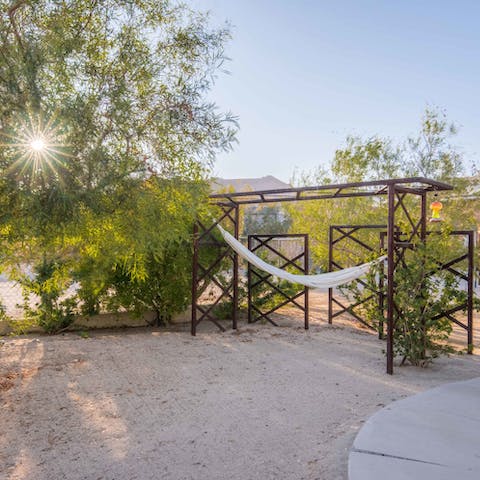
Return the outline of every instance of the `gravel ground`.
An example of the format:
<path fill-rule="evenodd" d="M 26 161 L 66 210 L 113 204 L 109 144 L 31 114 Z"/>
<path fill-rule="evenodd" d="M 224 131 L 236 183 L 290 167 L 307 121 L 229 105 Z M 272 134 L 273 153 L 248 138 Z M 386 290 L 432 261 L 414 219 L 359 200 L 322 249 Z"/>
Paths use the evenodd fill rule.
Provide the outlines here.
<path fill-rule="evenodd" d="M 144 480 L 153 479 L 190 480 L 346 479 L 348 451 L 358 430 L 371 414 L 393 401 L 443 383 L 480 376 L 480 356 L 468 355 L 439 359 L 428 369 L 409 367 L 396 368 L 394 377 L 385 375 L 384 343 L 368 332 L 354 327 L 347 319 L 330 326 L 323 321 L 312 320 L 311 331 L 304 331 L 294 314 L 280 317 L 281 327 L 242 324 L 237 332 L 218 333 L 205 324 L 195 339 L 189 335 L 186 326 L 176 330 L 142 329 L 90 333 L 88 339 L 72 332 L 57 337 L 31 336 L 0 339 L 0 479 L 32 479 Z M 314 318 L 324 311 L 324 298 L 317 297 L 319 304 L 311 310 Z"/>

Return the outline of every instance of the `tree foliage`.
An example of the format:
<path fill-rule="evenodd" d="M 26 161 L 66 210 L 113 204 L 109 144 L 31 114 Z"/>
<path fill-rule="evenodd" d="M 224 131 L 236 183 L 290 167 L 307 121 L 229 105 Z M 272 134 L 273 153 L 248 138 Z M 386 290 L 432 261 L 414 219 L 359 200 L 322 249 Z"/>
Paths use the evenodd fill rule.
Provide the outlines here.
<path fill-rule="evenodd" d="M 196 217 L 206 214 L 207 176 L 216 152 L 230 147 L 236 131 L 235 117 L 228 113 L 219 113 L 206 96 L 224 59 L 224 46 L 229 37 L 229 30 L 209 28 L 207 16 L 167 0 L 0 0 L 0 230 L 2 234 L 2 262 L 39 299 L 38 310 L 57 310 L 67 287 L 77 280 L 80 299 L 87 311 L 96 311 L 105 299 L 126 308 L 155 308 L 166 318 L 185 305 L 184 291 L 192 223 Z M 38 269 L 48 264 L 35 278 L 35 288 L 19 267 L 26 263 Z M 36 150 L 34 142 L 39 140 L 44 148 Z M 176 258 L 183 271 L 177 271 Z"/>

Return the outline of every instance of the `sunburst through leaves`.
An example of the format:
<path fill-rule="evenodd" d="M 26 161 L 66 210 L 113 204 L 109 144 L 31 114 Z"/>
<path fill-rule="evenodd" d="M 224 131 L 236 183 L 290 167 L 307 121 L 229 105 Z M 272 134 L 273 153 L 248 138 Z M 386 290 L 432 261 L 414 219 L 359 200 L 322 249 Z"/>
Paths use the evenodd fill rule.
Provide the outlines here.
<path fill-rule="evenodd" d="M 61 180 L 60 172 L 64 166 L 65 158 L 70 156 L 66 151 L 66 146 L 64 135 L 54 117 L 46 121 L 39 117 L 35 118 L 31 113 L 27 118 L 19 121 L 13 133 L 0 132 L 3 140 L 0 146 L 10 150 L 13 161 L 7 171 L 14 173 L 20 177 L 33 179 L 37 177 L 54 177 Z"/>

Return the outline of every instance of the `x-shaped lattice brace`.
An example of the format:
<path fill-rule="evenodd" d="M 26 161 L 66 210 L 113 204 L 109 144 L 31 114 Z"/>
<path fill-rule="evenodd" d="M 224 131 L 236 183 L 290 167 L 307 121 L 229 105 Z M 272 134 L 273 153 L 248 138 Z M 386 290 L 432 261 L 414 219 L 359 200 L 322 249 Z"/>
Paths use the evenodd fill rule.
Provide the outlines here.
<path fill-rule="evenodd" d="M 199 220 L 194 224 L 193 247 L 192 288 L 192 301 L 191 334 L 195 336 L 198 324 L 204 320 L 212 321 L 221 331 L 225 331 L 225 327 L 221 324 L 215 314 L 215 309 L 225 300 L 232 303 L 232 328 L 237 329 L 238 303 L 238 255 L 231 250 L 224 242 L 215 238 L 216 226 L 222 224 L 225 228 L 231 227 L 235 238 L 238 238 L 239 230 L 239 216 L 238 205 L 218 203 L 222 213 L 218 219 L 207 226 Z M 216 276 L 216 271 L 226 258 L 231 262 L 230 280 L 226 283 Z M 201 263 L 200 253 L 201 248 L 217 248 L 216 255 L 205 265 Z M 199 303 L 202 294 L 210 284 L 214 286 L 217 295 L 210 303 Z"/>
<path fill-rule="evenodd" d="M 406 188 L 400 185 L 390 184 L 388 188 L 387 195 L 388 203 L 387 230 L 386 242 L 387 258 L 386 291 L 385 298 L 387 333 L 386 357 L 387 355 L 386 370 L 388 374 L 393 374 L 394 344 L 394 336 L 397 320 L 401 314 L 395 300 L 396 287 L 394 278 L 396 266 L 400 263 L 405 264 L 405 252 L 414 242 L 415 237 L 424 242 L 426 238 L 427 213 L 426 208 L 426 191 L 413 188 Z M 420 211 L 415 219 L 414 212 L 405 202 L 407 195 L 411 198 L 417 197 L 420 201 Z M 406 221 L 402 229 L 406 237 L 406 241 L 400 241 L 398 231 L 398 225 L 401 213 Z"/>
<path fill-rule="evenodd" d="M 426 192 L 412 188 L 406 188 L 396 185 L 389 185 L 386 190 L 388 201 L 388 210 L 387 225 L 354 225 L 332 226 L 330 230 L 329 263 L 329 270 L 341 269 L 343 266 L 333 258 L 333 249 L 340 241 L 351 240 L 369 253 L 375 252 L 375 248 L 361 240 L 355 235 L 363 229 L 372 229 L 387 230 L 383 234 L 380 230 L 380 246 L 382 250 L 387 249 L 387 270 L 385 275 L 380 271 L 378 289 L 372 290 L 371 286 L 361 279 L 357 280 L 363 287 L 371 290 L 371 295 L 361 301 L 347 306 L 335 296 L 333 288 L 329 290 L 329 324 L 333 318 L 347 312 L 371 329 L 376 329 L 353 310 L 375 296 L 378 300 L 381 311 L 386 310 L 387 332 L 387 373 L 393 373 L 393 333 L 397 318 L 400 313 L 395 301 L 395 292 L 394 275 L 395 269 L 400 263 L 405 264 L 405 249 L 413 245 L 415 238 L 425 241 L 426 235 Z M 404 202 L 409 194 L 420 199 L 420 210 L 416 219 L 413 210 Z M 400 216 L 403 216 L 405 225 L 406 235 L 400 235 L 397 223 Z M 383 337 L 383 323 L 379 322 L 378 332 L 379 337 Z M 333 304 L 336 304 L 340 309 L 333 313 Z M 384 287 L 385 282 L 387 288 L 384 294 Z"/>
<path fill-rule="evenodd" d="M 474 240 L 475 232 L 472 230 L 460 230 L 448 232 L 450 236 L 457 236 L 467 238 L 467 252 L 443 263 L 437 261 L 438 269 L 426 275 L 433 275 L 438 271 L 446 270 L 454 275 L 458 278 L 465 281 L 467 285 L 467 297 L 465 301 L 460 304 L 445 310 L 433 318 L 433 320 L 438 320 L 442 318 L 447 318 L 467 332 L 467 353 L 473 353 L 473 293 L 474 271 Z M 397 267 L 400 261 L 405 265 L 404 257 L 405 249 L 414 247 L 411 241 L 413 237 L 410 237 L 409 241 L 402 241 L 398 240 L 396 244 L 399 249 L 399 254 L 394 266 Z M 384 310 L 385 297 L 382 284 L 380 287 L 380 310 Z M 454 316 L 455 314 L 467 311 L 467 322 L 466 324 Z M 467 262 L 467 271 L 458 270 L 458 264 L 465 261 Z M 386 236 L 386 232 L 381 232 L 381 247 L 384 248 Z M 430 235 L 438 234 L 440 232 L 427 232 L 427 240 Z M 401 313 L 394 302 L 395 312 L 401 316 Z M 380 279 L 383 283 L 385 277 L 381 275 Z M 383 323 L 380 327 L 382 335 L 383 333 Z M 401 257 L 399 261 L 398 257 Z"/>
<path fill-rule="evenodd" d="M 386 231 L 386 225 L 341 225 L 339 226 L 331 226 L 329 232 L 329 271 L 346 268 L 346 265 L 342 265 L 339 260 L 335 259 L 334 251 L 342 242 L 351 241 L 362 248 L 366 254 L 371 254 L 378 251 L 378 246 L 374 247 L 357 237 L 361 232 L 367 230 L 375 230 Z M 357 302 L 346 305 L 344 300 L 335 295 L 335 290 L 330 288 L 328 294 L 328 320 L 331 325 L 334 318 L 347 312 L 363 324 L 374 331 L 376 328 L 354 310 L 377 296 L 380 307 L 381 303 L 384 278 L 383 272 L 381 272 L 379 278 L 379 284 L 377 289 L 372 289 L 371 285 L 360 278 L 355 281 L 371 292 L 371 294 Z M 333 311 L 334 303 L 338 308 L 335 312 Z M 383 331 L 383 326 L 379 330 L 379 337 Z"/>
<path fill-rule="evenodd" d="M 467 253 L 463 254 L 444 263 L 437 262 L 440 270 L 446 270 L 467 283 L 467 297 L 465 302 L 450 308 L 437 315 L 433 320 L 437 320 L 445 317 L 462 328 L 467 331 L 467 353 L 473 353 L 473 291 L 474 269 L 474 238 L 475 232 L 472 230 L 459 231 L 451 231 L 450 236 L 459 236 L 467 239 Z M 461 321 L 454 316 L 457 312 L 467 311 L 467 324 Z M 458 269 L 458 264 L 466 260 L 467 262 L 467 273 Z M 430 232 L 429 235 L 435 234 L 435 232 Z"/>
<path fill-rule="evenodd" d="M 266 320 L 275 326 L 279 326 L 271 317 L 272 314 L 282 307 L 292 304 L 304 313 L 304 323 L 305 329 L 309 329 L 309 319 L 308 288 L 304 287 L 301 291 L 291 295 L 280 288 L 272 282 L 272 276 L 256 269 L 249 264 L 248 267 L 248 323 L 254 323 L 261 319 Z M 295 273 L 308 274 L 308 234 L 279 234 L 277 235 L 248 235 L 248 248 L 253 252 L 258 252 L 262 249 L 268 252 L 281 260 L 280 268 L 294 267 Z M 254 303 L 253 295 L 254 289 L 259 289 L 263 284 L 274 291 L 284 299 L 281 302 L 268 310 L 264 311 Z M 303 251 L 291 258 L 281 252 L 270 243 L 274 240 L 283 239 L 288 239 L 291 238 L 303 239 Z M 303 297 L 303 302 L 297 301 Z"/>

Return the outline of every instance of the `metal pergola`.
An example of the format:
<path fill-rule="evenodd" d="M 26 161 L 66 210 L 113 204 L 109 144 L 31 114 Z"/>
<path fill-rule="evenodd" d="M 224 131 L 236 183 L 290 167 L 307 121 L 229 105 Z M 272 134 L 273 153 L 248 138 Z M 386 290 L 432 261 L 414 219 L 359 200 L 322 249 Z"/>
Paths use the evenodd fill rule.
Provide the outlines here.
<path fill-rule="evenodd" d="M 395 303 L 395 293 L 394 274 L 396 265 L 402 260 L 405 249 L 415 240 L 425 241 L 427 237 L 427 195 L 431 192 L 449 191 L 453 189 L 452 185 L 422 177 L 392 179 L 316 186 L 245 192 L 219 193 L 210 196 L 211 202 L 218 206 L 222 213 L 214 222 L 207 225 L 198 221 L 194 227 L 193 254 L 191 333 L 195 336 L 198 323 L 204 320 L 212 321 L 221 331 L 226 330 L 214 315 L 215 309 L 223 299 L 231 300 L 233 305 L 232 318 L 232 328 L 237 329 L 238 309 L 239 267 L 238 256 L 215 235 L 216 226 L 220 224 L 229 229 L 238 240 L 239 234 L 239 211 L 242 206 L 261 204 L 379 196 L 387 197 L 386 241 L 387 261 L 386 284 L 385 305 L 387 373 L 392 375 L 394 354 L 393 346 L 397 309 Z M 232 274 L 226 283 L 220 283 L 210 275 L 221 262 L 229 262 Z M 215 282 L 218 296 L 209 306 L 199 303 L 199 297 L 204 292 L 206 282 Z M 207 259 L 207 263 L 202 263 L 200 252 L 203 245 L 217 245 L 219 254 L 214 258 Z M 470 325 L 473 306 L 470 297 L 467 307 Z M 417 199 L 414 207 L 406 201 L 407 197 Z M 473 280 L 473 272 L 469 271 L 467 280 L 470 285 Z M 398 221 L 402 222 L 402 238 L 397 235 L 399 229 Z M 473 258 L 473 247 L 469 247 L 469 255 Z"/>

